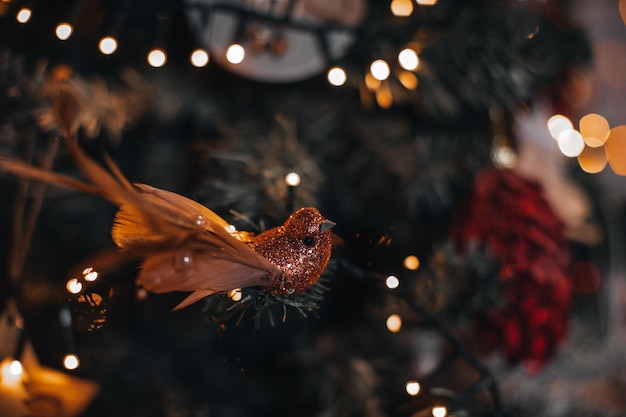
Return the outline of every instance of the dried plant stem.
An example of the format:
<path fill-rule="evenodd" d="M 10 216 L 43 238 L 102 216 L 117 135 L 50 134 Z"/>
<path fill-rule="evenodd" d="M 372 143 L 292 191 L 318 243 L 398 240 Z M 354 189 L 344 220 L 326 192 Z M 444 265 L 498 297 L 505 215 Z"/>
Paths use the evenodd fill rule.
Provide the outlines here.
<path fill-rule="evenodd" d="M 42 206 L 46 188 L 46 184 L 42 182 L 31 185 L 31 181 L 25 178 L 20 181 L 18 193 L 14 208 L 13 225 L 13 244 L 9 267 L 9 274 L 12 284 L 16 286 L 22 273 L 24 263 L 29 250 L 32 237 L 40 211 Z M 59 141 L 55 139 L 50 142 L 46 151 L 43 157 L 42 164 L 42 169 L 51 169 L 59 149 Z M 32 160 L 34 151 L 34 140 L 30 140 L 27 152 L 28 158 Z M 27 203 L 29 196 L 32 201 L 29 207 L 29 211 L 26 219 Z M 29 190 L 33 192 L 29 194 Z"/>

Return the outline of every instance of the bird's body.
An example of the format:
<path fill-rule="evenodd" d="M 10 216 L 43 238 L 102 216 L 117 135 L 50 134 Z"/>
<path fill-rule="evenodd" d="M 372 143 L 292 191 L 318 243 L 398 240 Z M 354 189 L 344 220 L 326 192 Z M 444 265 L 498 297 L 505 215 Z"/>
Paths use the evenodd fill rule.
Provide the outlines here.
<path fill-rule="evenodd" d="M 233 231 L 228 222 L 206 207 L 181 195 L 143 184 L 131 184 L 111 160 L 106 159 L 109 170 L 96 163 L 74 142 L 68 141 L 76 163 L 89 182 L 84 182 L 46 170 L 39 169 L 15 160 L 0 157 L 0 169 L 24 177 L 100 195 L 119 207 L 112 230 L 112 236 L 121 253 L 133 254 L 144 260 L 136 283 L 155 293 L 178 291 L 193 292 L 175 308 L 185 307 L 208 295 L 218 292 L 253 286 L 267 287 L 274 295 L 292 295 L 304 291 L 316 282 L 328 264 L 332 248 L 331 227 L 335 224 L 325 219 L 316 208 L 302 208 L 291 215 L 283 225 L 256 235 Z"/>

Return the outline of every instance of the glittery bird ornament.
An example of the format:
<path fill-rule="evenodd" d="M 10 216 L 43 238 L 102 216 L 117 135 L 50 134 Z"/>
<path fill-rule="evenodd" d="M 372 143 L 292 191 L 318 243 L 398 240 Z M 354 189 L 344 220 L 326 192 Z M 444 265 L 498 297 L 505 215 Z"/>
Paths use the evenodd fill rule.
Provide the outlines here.
<path fill-rule="evenodd" d="M 177 291 L 192 292 L 175 309 L 183 308 L 213 293 L 254 286 L 266 287 L 272 295 L 288 296 L 300 293 L 311 287 L 323 273 L 330 259 L 332 247 L 332 228 L 334 223 L 324 218 L 316 208 L 301 208 L 291 215 L 283 225 L 258 234 L 236 231 L 223 219 L 205 206 L 180 195 L 144 184 L 131 184 L 112 160 L 105 156 L 106 169 L 88 156 L 75 141 L 67 139 L 67 143 L 77 165 L 88 182 L 34 167 L 19 161 L 0 157 L 0 169 L 22 177 L 54 184 L 101 196 L 119 207 L 112 229 L 113 240 L 124 257 L 139 258 L 144 260 L 136 283 L 153 293 L 167 293 Z"/>

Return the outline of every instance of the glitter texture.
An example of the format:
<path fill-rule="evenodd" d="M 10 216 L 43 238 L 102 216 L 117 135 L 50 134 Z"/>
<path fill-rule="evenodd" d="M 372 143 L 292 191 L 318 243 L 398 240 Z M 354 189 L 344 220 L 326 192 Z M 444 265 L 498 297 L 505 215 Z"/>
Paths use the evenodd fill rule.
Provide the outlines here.
<path fill-rule="evenodd" d="M 321 226 L 329 223 L 316 208 L 302 208 L 291 215 L 283 225 L 266 231 L 255 237 L 250 244 L 252 248 L 268 260 L 283 272 L 282 276 L 277 277 L 271 290 L 274 295 L 292 295 L 300 293 L 311 287 L 319 278 L 325 269 L 331 256 L 332 244 L 331 232 L 328 227 Z"/>

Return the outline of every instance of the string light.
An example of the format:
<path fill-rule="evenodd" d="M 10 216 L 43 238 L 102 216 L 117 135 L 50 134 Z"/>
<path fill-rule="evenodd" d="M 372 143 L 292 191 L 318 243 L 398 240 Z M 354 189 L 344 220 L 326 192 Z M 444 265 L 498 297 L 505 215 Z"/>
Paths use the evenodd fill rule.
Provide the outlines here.
<path fill-rule="evenodd" d="M 165 50 L 158 48 L 154 48 L 149 52 L 147 56 L 147 60 L 150 65 L 154 67 L 161 67 L 165 64 L 167 60 L 167 56 Z"/>
<path fill-rule="evenodd" d="M 286 184 L 289 186 L 294 187 L 299 185 L 301 180 L 299 174 L 295 173 L 296 172 L 291 172 L 286 175 L 285 180 Z"/>
<path fill-rule="evenodd" d="M 228 295 L 231 299 L 233 301 L 237 302 L 241 300 L 242 298 L 242 290 L 239 288 L 237 288 L 230 291 L 229 291 Z"/>
<path fill-rule="evenodd" d="M 394 16 L 402 17 L 406 17 L 412 14 L 414 9 L 413 4 L 411 0 L 392 0 L 390 7 L 391 11 Z"/>
<path fill-rule="evenodd" d="M 69 39 L 73 32 L 73 27 L 70 23 L 64 22 L 63 22 L 56 26 L 55 32 L 58 39 L 63 41 Z"/>
<path fill-rule="evenodd" d="M 420 267 L 420 262 L 418 258 L 414 255 L 409 255 L 404 259 L 403 264 L 406 269 L 411 270 L 416 270 Z"/>
<path fill-rule="evenodd" d="M 93 269 L 92 267 L 88 267 L 83 270 L 82 274 L 85 280 L 89 282 L 91 282 L 95 281 L 98 277 L 98 272 Z"/>
<path fill-rule="evenodd" d="M 437 4 L 438 0 L 417 0 L 417 4 L 419 5 L 428 6 L 432 6 Z"/>
<path fill-rule="evenodd" d="M 32 10 L 28 8 L 21 8 L 16 15 L 16 20 L 20 23 L 24 24 L 28 22 L 30 19 L 32 15 Z"/>
<path fill-rule="evenodd" d="M 80 363 L 79 359 L 78 359 L 77 355 L 73 354 L 68 354 L 64 356 L 63 363 L 64 367 L 69 370 L 73 370 L 78 368 Z"/>
<path fill-rule="evenodd" d="M 389 66 L 386 61 L 382 59 L 378 59 L 371 63 L 370 68 L 371 73 L 374 78 L 380 81 L 386 80 L 390 74 L 390 70 Z"/>
<path fill-rule="evenodd" d="M 401 67 L 409 71 L 415 70 L 419 65 L 419 58 L 417 52 L 410 48 L 406 48 L 399 52 L 398 57 L 398 61 Z"/>
<path fill-rule="evenodd" d="M 598 114 L 592 113 L 586 115 L 579 120 L 579 130 L 584 139 L 586 145 L 594 148 L 603 146 L 610 134 L 610 127 L 607 119 Z"/>
<path fill-rule="evenodd" d="M 421 388 L 420 384 L 416 381 L 408 381 L 405 387 L 406 391 L 409 395 L 414 396 L 418 395 L 421 389 Z"/>
<path fill-rule="evenodd" d="M 118 44 L 117 40 L 112 36 L 105 36 L 100 40 L 99 44 L 99 48 L 100 52 L 106 55 L 110 55 L 112 54 L 117 50 Z"/>
<path fill-rule="evenodd" d="M 586 146 L 577 158 L 579 165 L 583 171 L 592 174 L 601 172 L 606 166 L 608 161 L 606 152 L 603 147 L 592 147 Z"/>
<path fill-rule="evenodd" d="M 447 414 L 447 408 L 443 406 L 436 406 L 432 408 L 432 413 L 433 417 L 445 417 Z"/>
<path fill-rule="evenodd" d="M 576 157 L 583 151 L 585 144 L 584 140 L 581 134 L 577 130 L 573 129 L 569 129 L 560 133 L 558 139 L 558 145 L 559 149 L 565 156 L 570 157 Z"/>
<path fill-rule="evenodd" d="M 399 283 L 399 279 L 395 276 L 391 275 L 387 277 L 385 281 L 386 286 L 390 289 L 394 289 L 398 287 L 400 282 Z"/>
<path fill-rule="evenodd" d="M 330 68 L 327 74 L 327 78 L 330 84 L 334 86 L 341 86 L 345 84 L 347 80 L 347 75 L 344 69 L 340 67 L 335 66 L 335 67 Z"/>
<path fill-rule="evenodd" d="M 626 125 L 620 125 L 612 128 L 605 147 L 608 163 L 615 174 L 622 176 L 626 175 L 626 151 Z"/>
<path fill-rule="evenodd" d="M 573 129 L 573 125 L 569 118 L 563 115 L 555 115 L 550 117 L 547 123 L 547 127 L 549 132 L 553 139 L 558 140 L 559 135 L 564 131 L 571 129 Z"/>
<path fill-rule="evenodd" d="M 209 56 L 206 50 L 202 49 L 203 48 L 198 48 L 193 51 L 190 56 L 190 61 L 194 67 L 203 67 L 207 65 L 209 61 Z"/>
<path fill-rule="evenodd" d="M 229 46 L 226 51 L 226 59 L 232 64 L 238 64 L 242 62 L 245 58 L 245 50 L 242 45 L 236 43 Z"/>
<path fill-rule="evenodd" d="M 72 278 L 66 282 L 66 288 L 70 293 L 74 294 L 78 294 L 82 289 L 82 283 L 80 282 L 75 278 Z"/>
<path fill-rule="evenodd" d="M 388 317 L 386 321 L 386 325 L 387 329 L 393 333 L 395 333 L 399 332 L 402 326 L 402 320 L 399 314 L 393 314 Z"/>
<path fill-rule="evenodd" d="M 21 382 L 22 377 L 23 373 L 23 366 L 19 360 L 9 358 L 5 358 L 0 365 L 0 371 L 1 381 L 3 385 L 16 385 Z"/>
<path fill-rule="evenodd" d="M 418 79 L 416 75 L 414 73 L 406 71 L 401 71 L 398 75 L 398 79 L 403 86 L 408 90 L 414 90 L 417 88 L 418 84 Z"/>

